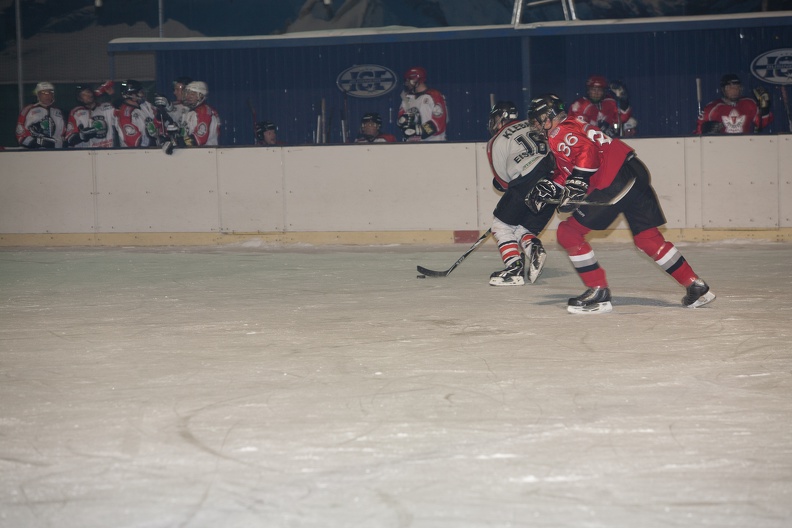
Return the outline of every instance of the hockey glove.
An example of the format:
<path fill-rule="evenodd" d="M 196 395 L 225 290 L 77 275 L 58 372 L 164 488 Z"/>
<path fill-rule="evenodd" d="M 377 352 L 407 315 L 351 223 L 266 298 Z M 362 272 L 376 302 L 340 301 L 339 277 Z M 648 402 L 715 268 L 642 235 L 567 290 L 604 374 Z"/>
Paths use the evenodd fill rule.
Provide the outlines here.
<path fill-rule="evenodd" d="M 629 97 L 626 86 L 622 81 L 613 81 L 610 85 L 610 89 L 616 99 L 617 99 L 619 108 L 623 111 L 626 111 L 629 107 Z"/>
<path fill-rule="evenodd" d="M 493 178 L 492 182 L 493 186 L 497 191 L 502 192 L 506 192 L 507 189 L 503 187 L 497 178 Z"/>
<path fill-rule="evenodd" d="M 585 199 L 589 188 L 588 175 L 577 175 L 577 171 L 573 171 L 573 175 L 566 179 L 564 191 L 561 201 L 558 207 L 558 211 L 562 213 L 569 213 L 578 208 L 579 204 L 571 203 L 580 201 Z"/>
<path fill-rule="evenodd" d="M 412 129 L 414 135 L 414 130 L 416 126 L 416 118 L 415 114 L 409 113 L 405 113 L 398 118 L 397 122 L 397 126 L 404 131 L 408 129 Z"/>
<path fill-rule="evenodd" d="M 154 101 L 154 106 L 158 108 L 163 109 L 167 111 L 172 111 L 172 105 L 169 100 L 165 97 L 159 94 L 155 94 Z"/>
<path fill-rule="evenodd" d="M 563 193 L 563 189 L 551 181 L 546 179 L 541 179 L 528 194 L 525 199 L 526 205 L 532 213 L 537 214 L 547 205 L 547 200 L 552 199 L 559 199 Z"/>
<path fill-rule="evenodd" d="M 722 133 L 724 129 L 724 125 L 720 122 L 716 121 L 705 121 L 701 127 L 701 135 L 710 135 Z"/>
<path fill-rule="evenodd" d="M 420 141 L 423 131 L 421 126 L 417 122 L 417 116 L 412 113 L 405 113 L 397 119 L 397 126 L 402 129 L 404 135 L 407 141 Z"/>
<path fill-rule="evenodd" d="M 43 148 L 52 149 L 56 147 L 56 143 L 54 139 L 48 137 L 40 136 L 36 138 L 35 142 L 38 146 Z"/>
<path fill-rule="evenodd" d="M 88 128 L 81 126 L 79 128 L 79 137 L 81 142 L 85 142 L 97 136 L 99 131 L 97 128 L 91 127 Z"/>
<path fill-rule="evenodd" d="M 765 116 L 769 114 L 771 106 L 771 100 L 770 95 L 764 87 L 759 86 L 753 90 L 755 97 L 756 97 L 761 116 Z"/>

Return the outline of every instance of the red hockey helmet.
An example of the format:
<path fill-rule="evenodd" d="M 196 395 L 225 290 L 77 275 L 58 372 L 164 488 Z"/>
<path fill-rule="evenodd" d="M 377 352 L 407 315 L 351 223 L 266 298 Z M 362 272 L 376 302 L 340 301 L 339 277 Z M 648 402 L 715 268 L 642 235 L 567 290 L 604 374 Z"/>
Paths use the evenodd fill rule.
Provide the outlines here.
<path fill-rule="evenodd" d="M 603 89 L 603 90 L 608 88 L 608 81 L 604 76 L 600 75 L 593 75 L 588 78 L 586 84 L 587 88 L 595 87 L 599 87 Z"/>
<path fill-rule="evenodd" d="M 404 75 L 404 82 L 413 81 L 417 84 L 426 82 L 427 77 L 426 70 L 422 67 L 412 67 L 407 70 Z"/>

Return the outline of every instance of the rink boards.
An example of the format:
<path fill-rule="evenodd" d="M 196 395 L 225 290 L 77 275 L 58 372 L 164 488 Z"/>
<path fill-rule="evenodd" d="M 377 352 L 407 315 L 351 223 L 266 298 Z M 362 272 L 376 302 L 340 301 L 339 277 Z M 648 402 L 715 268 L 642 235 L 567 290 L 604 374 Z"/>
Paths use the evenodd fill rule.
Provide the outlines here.
<path fill-rule="evenodd" d="M 228 243 L 253 238 L 285 243 L 342 244 L 437 243 L 465 240 L 464 235 L 488 229 L 499 194 L 493 190 L 485 143 L 449 143 L 287 147 L 269 148 L 245 147 L 178 150 L 170 157 L 158 150 L 76 150 L 56 152 L 7 151 L 0 153 L 0 246 L 55 245 L 186 245 Z M 701 137 L 628 140 L 649 168 L 668 221 L 666 228 L 669 238 L 696 240 L 739 238 L 792 241 L 792 135 L 773 136 Z M 624 223 L 619 221 L 610 235 L 614 238 L 629 236 Z M 557 217 L 548 228 L 557 226 Z"/>

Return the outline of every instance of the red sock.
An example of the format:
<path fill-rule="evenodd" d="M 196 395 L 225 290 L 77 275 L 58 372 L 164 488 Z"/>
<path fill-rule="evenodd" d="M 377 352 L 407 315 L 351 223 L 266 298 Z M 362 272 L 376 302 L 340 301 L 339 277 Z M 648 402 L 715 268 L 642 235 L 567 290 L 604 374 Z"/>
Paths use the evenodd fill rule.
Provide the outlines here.
<path fill-rule="evenodd" d="M 591 230 L 583 226 L 572 217 L 559 224 L 557 231 L 557 239 L 559 243 L 566 251 L 574 267 L 584 284 L 589 288 L 602 287 L 608 287 L 605 271 L 601 268 L 591 247 L 585 240 L 585 235 Z"/>
<path fill-rule="evenodd" d="M 697 276 L 683 256 L 671 242 L 666 241 L 657 228 L 652 228 L 639 233 L 634 236 L 634 243 L 638 248 L 649 256 L 662 268 L 680 284 L 685 287 L 689 286 L 697 277 Z"/>

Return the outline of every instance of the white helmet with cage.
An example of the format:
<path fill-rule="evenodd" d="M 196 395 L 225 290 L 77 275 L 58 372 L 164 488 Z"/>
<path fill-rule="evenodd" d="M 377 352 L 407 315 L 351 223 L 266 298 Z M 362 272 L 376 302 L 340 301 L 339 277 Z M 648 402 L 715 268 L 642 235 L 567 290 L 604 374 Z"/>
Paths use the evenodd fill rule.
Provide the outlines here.
<path fill-rule="evenodd" d="M 208 95 L 209 91 L 206 83 L 202 81 L 195 81 L 188 83 L 184 90 L 184 102 L 189 108 L 194 108 L 203 103 Z"/>

